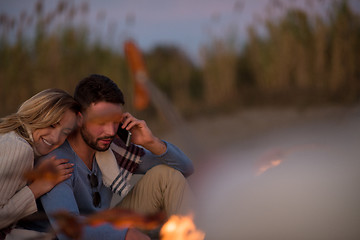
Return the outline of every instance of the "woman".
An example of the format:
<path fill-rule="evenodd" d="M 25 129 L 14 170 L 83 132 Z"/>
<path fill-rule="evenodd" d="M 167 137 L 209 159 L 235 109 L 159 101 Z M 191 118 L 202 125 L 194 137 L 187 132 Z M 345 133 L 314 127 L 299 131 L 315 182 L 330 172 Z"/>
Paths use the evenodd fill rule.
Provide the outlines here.
<path fill-rule="evenodd" d="M 58 183 L 70 177 L 72 170 L 72 166 L 66 159 L 48 159 L 38 166 L 40 168 L 46 164 L 53 164 L 59 174 L 55 179 L 36 178 L 32 182 L 28 182 L 24 179 L 24 175 L 33 169 L 34 159 L 40 156 L 47 154 L 56 148 L 63 144 L 68 135 L 72 132 L 76 125 L 76 116 L 80 109 L 79 105 L 69 94 L 62 90 L 56 89 L 47 89 L 35 95 L 23 103 L 16 113 L 0 119 L 0 240 L 4 237 L 10 228 L 16 221 L 37 211 L 35 200 L 52 189 Z"/>

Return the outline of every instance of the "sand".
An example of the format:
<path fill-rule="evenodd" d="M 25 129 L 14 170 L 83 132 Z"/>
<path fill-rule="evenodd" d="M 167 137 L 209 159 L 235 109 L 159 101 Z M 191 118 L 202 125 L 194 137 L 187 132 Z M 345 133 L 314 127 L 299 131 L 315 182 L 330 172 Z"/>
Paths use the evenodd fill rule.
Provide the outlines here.
<path fill-rule="evenodd" d="M 197 201 L 195 211 L 195 218 L 197 226 L 206 233 L 206 239 L 324 239 L 359 239 L 360 231 L 356 223 L 360 217 L 360 195 L 358 189 L 360 178 L 360 123 L 360 106 L 352 107 L 330 107 L 301 109 L 254 109 L 240 111 L 236 113 L 209 118 L 203 117 L 191 122 L 180 132 L 169 132 L 161 137 L 176 144 L 192 157 L 195 165 L 195 174 L 188 179 L 194 190 Z"/>

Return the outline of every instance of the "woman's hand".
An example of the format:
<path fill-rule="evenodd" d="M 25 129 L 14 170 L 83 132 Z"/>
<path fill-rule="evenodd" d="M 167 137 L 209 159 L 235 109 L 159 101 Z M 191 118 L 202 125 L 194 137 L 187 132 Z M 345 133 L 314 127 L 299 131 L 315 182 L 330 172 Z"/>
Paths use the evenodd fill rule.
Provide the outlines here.
<path fill-rule="evenodd" d="M 29 187 L 32 191 L 36 199 L 37 198 L 51 190 L 54 186 L 70 177 L 73 170 L 73 163 L 68 163 L 68 159 L 55 159 L 55 156 L 50 158 L 43 161 L 32 171 L 26 174 L 26 178 L 31 181 L 32 181 Z"/>

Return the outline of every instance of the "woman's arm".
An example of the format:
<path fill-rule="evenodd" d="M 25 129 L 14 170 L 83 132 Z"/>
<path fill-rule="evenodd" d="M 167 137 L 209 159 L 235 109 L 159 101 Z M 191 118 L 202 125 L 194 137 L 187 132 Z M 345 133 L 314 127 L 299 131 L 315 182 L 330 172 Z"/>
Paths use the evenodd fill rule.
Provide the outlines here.
<path fill-rule="evenodd" d="M 34 156 L 32 148 L 28 143 L 17 138 L 9 133 L 1 136 L 0 141 L 0 228 L 6 227 L 12 224 L 18 220 L 35 212 L 37 209 L 34 196 L 30 188 L 26 186 L 26 182 L 23 177 L 24 173 L 32 169 L 34 160 Z"/>
<path fill-rule="evenodd" d="M 34 159 L 34 155 L 33 150 L 29 144 L 23 139 L 13 133 L 9 133 L 1 136 L 0 139 L 0 229 L 6 227 L 27 216 L 37 211 L 35 199 L 36 199 L 53 188 L 56 184 L 70 177 L 72 170 L 72 165 L 68 163 L 66 159 L 48 159 L 41 164 L 33 171 Z M 56 176 L 55 178 L 41 177 L 41 172 L 44 176 L 49 170 L 55 170 Z M 25 174 L 33 172 L 34 178 L 28 186 L 25 178 Z"/>

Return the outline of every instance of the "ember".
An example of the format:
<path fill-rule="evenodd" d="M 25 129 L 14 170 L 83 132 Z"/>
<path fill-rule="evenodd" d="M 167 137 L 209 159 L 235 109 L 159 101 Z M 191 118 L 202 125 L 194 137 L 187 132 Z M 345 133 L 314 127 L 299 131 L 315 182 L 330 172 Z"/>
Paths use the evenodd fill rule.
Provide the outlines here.
<path fill-rule="evenodd" d="M 58 224 L 58 228 L 57 231 L 62 233 L 71 238 L 76 240 L 80 240 L 82 237 L 82 233 L 83 225 L 78 217 L 78 216 L 72 214 L 66 211 L 60 211 L 53 214 L 53 216 L 56 220 Z"/>
<path fill-rule="evenodd" d="M 162 227 L 160 232 L 160 236 L 162 240 L 201 240 L 205 239 L 205 233 L 202 232 L 196 229 L 196 227 L 191 216 L 180 216 L 174 215 L 170 217 L 170 218 Z"/>
<path fill-rule="evenodd" d="M 92 215 L 87 218 L 85 222 L 91 226 L 96 226 L 101 225 L 106 223 L 110 223 L 114 227 L 119 229 L 124 228 L 134 227 L 146 230 L 150 230 L 155 228 L 159 226 L 165 221 L 166 215 L 162 212 L 157 213 L 153 215 L 143 215 L 126 209 L 112 208 L 114 209 L 105 210 Z"/>
<path fill-rule="evenodd" d="M 115 228 L 120 229 L 133 227 L 145 230 L 149 230 L 154 229 L 160 226 L 166 220 L 166 215 L 162 212 L 157 213 L 152 215 L 144 215 L 125 209 L 114 208 L 112 209 L 104 210 L 88 216 L 84 218 L 79 217 L 78 215 L 74 215 L 66 211 L 59 211 L 53 214 L 53 216 L 57 222 L 59 227 L 57 231 L 60 232 L 73 239 L 82 239 L 82 233 L 84 226 L 90 226 L 95 227 L 104 224 L 111 224 Z"/>
<path fill-rule="evenodd" d="M 39 179 L 51 181 L 56 182 L 60 176 L 61 176 L 59 171 L 57 170 L 55 165 L 54 165 L 53 161 L 49 161 L 51 162 L 44 162 L 41 164 L 36 168 L 32 170 L 28 171 L 24 173 L 24 178 L 29 181 L 33 181 L 37 179 Z M 55 160 L 55 157 L 52 157 L 53 160 Z"/>
<path fill-rule="evenodd" d="M 260 175 L 266 171 L 270 168 L 278 166 L 282 161 L 281 159 L 275 159 L 277 160 L 273 160 L 268 163 L 268 164 L 261 166 L 258 170 L 257 175 Z"/>
<path fill-rule="evenodd" d="M 313 144 L 312 144 L 308 144 L 304 145 L 296 145 L 288 148 L 280 149 L 275 149 L 268 152 L 263 155 L 259 160 L 260 166 L 258 166 L 256 172 L 256 176 L 258 176 L 262 174 L 271 168 L 276 167 L 283 163 L 286 157 L 293 153 L 315 148 L 316 149 L 317 149 L 321 146 Z"/>

